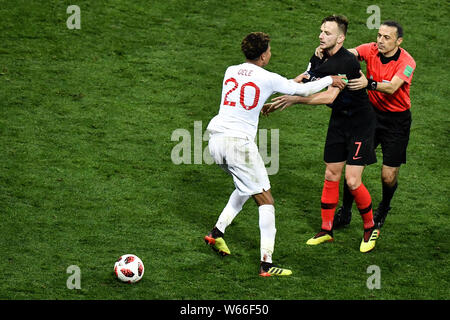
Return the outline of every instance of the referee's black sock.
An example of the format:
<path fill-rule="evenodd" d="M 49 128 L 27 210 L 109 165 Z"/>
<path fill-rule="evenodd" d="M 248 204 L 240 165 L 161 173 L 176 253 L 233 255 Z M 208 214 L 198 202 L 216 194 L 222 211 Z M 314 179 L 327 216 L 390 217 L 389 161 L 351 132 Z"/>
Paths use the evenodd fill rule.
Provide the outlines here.
<path fill-rule="evenodd" d="M 344 184 L 343 189 L 344 189 L 343 193 L 343 197 L 342 210 L 346 212 L 351 211 L 354 199 L 353 195 L 351 193 L 347 184 L 347 182 L 344 178 Z"/>
<path fill-rule="evenodd" d="M 382 188 L 382 200 L 380 204 L 384 209 L 388 209 L 390 206 L 391 201 L 398 186 L 398 184 L 396 181 L 395 185 L 391 186 L 388 185 L 383 183 Z"/>

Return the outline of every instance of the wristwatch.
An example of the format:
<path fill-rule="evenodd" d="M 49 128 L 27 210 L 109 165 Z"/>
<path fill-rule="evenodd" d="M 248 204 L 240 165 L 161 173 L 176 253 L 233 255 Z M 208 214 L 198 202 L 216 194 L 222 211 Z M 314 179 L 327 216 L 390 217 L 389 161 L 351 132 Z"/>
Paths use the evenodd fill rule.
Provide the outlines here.
<path fill-rule="evenodd" d="M 375 80 L 369 79 L 368 80 L 368 84 L 366 88 L 369 90 L 376 90 L 377 86 L 377 82 Z"/>

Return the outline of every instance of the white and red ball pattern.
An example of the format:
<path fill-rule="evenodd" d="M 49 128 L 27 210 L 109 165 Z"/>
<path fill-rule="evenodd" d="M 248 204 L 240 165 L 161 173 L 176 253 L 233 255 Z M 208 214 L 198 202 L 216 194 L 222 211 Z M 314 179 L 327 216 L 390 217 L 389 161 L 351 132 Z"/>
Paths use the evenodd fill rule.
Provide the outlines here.
<path fill-rule="evenodd" d="M 123 282 L 132 283 L 138 282 L 143 277 L 144 271 L 144 265 L 140 258 L 133 254 L 126 254 L 119 257 L 114 266 L 114 272 L 117 278 Z"/>

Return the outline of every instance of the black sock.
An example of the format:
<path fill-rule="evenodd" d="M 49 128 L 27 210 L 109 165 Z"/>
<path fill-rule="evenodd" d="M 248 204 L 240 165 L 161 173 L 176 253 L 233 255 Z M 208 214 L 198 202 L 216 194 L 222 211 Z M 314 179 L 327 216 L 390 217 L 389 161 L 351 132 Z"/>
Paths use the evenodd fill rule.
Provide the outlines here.
<path fill-rule="evenodd" d="M 342 206 L 344 211 L 351 211 L 354 199 L 354 198 L 349 189 L 347 183 L 347 182 L 344 178 L 344 183 L 343 190 L 344 188 L 343 195 L 343 202 Z"/>
<path fill-rule="evenodd" d="M 215 226 L 211 232 L 212 237 L 215 238 L 223 237 L 224 234 L 216 227 Z"/>
<path fill-rule="evenodd" d="M 333 237 L 333 230 L 329 230 L 323 229 L 321 227 L 321 231 L 326 233 Z"/>
<path fill-rule="evenodd" d="M 397 188 L 398 184 L 397 181 L 393 187 L 392 185 L 392 187 L 383 183 L 382 188 L 382 200 L 380 204 L 380 206 L 382 206 L 387 209 L 388 208 L 390 207 L 390 204 L 394 194 Z"/>

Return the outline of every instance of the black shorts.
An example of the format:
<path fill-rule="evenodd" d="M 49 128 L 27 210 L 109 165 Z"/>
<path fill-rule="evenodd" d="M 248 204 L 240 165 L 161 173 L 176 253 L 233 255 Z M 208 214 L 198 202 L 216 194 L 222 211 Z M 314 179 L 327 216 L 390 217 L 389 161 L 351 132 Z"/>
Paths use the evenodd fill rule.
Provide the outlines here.
<path fill-rule="evenodd" d="M 375 133 L 375 149 L 379 144 L 381 146 L 383 157 L 383 164 L 392 167 L 400 167 L 401 163 L 406 163 L 406 152 L 409 140 L 411 123 L 412 121 L 410 109 L 402 112 L 382 112 L 374 108 L 377 119 L 377 125 Z"/>
<path fill-rule="evenodd" d="M 333 109 L 330 119 L 324 150 L 324 162 L 329 163 L 341 162 L 345 161 L 350 165 L 358 165 L 362 166 L 372 164 L 377 161 L 375 152 L 374 137 L 376 125 L 376 119 L 375 114 L 371 106 L 359 108 L 356 112 L 341 111 Z"/>

